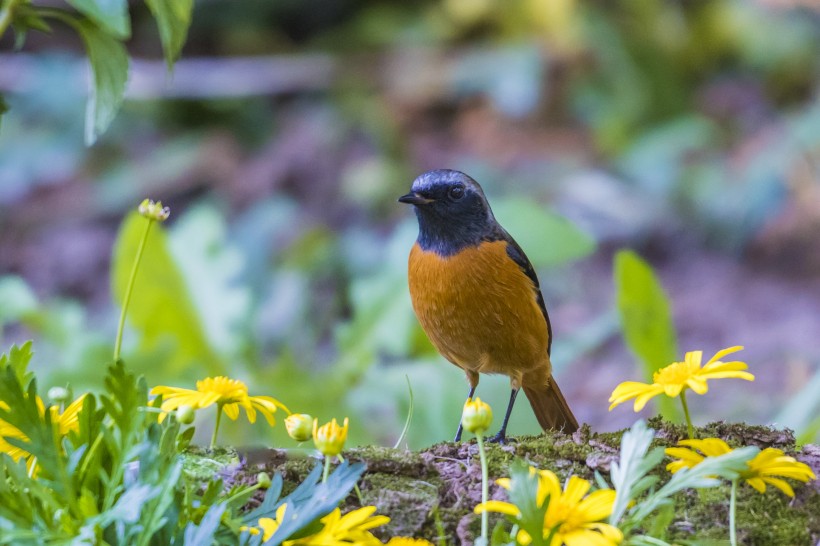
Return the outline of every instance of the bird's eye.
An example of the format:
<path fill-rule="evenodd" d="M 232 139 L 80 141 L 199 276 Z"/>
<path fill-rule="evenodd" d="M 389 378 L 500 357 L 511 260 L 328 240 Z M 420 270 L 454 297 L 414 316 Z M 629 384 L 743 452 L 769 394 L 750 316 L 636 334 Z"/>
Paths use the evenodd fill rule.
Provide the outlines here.
<path fill-rule="evenodd" d="M 464 195 L 465 191 L 463 186 L 459 185 L 456 185 L 449 190 L 449 196 L 453 199 L 461 199 Z"/>

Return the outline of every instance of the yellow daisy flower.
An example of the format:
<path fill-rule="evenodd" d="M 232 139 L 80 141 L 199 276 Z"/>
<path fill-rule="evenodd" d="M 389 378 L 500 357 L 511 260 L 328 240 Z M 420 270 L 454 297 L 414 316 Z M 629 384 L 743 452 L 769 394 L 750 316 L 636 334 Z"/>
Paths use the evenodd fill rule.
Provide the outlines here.
<path fill-rule="evenodd" d="M 760 493 L 764 493 L 766 489 L 766 483 L 772 485 L 790 497 L 794 497 L 794 492 L 790 484 L 781 478 L 790 478 L 805 482 L 816 478 L 810 467 L 790 456 L 785 455 L 782 450 L 774 448 L 766 448 L 758 453 L 754 458 L 747 462 L 748 469 L 740 474 L 740 479 L 744 480 Z M 708 457 L 718 456 L 733 451 L 726 442 L 717 438 L 710 438 L 702 440 L 681 440 L 678 445 L 688 446 L 669 448 L 665 450 L 667 456 L 679 458 L 669 463 L 666 468 L 673 473 L 685 468 L 694 467 Z"/>
<path fill-rule="evenodd" d="M 560 546 L 566 544 L 593 544 L 603 546 L 615 546 L 623 540 L 623 534 L 619 529 L 602 521 L 611 514 L 615 498 L 615 491 L 607 489 L 598 490 L 588 494 L 591 485 L 588 481 L 572 475 L 566 482 L 562 491 L 557 475 L 548 470 L 537 471 L 531 467 L 531 474 L 537 475 L 538 483 L 536 495 L 536 505 L 543 508 L 544 503 L 548 502 L 543 524 L 543 539 L 552 536 L 550 546 Z M 475 513 L 492 512 L 502 513 L 516 519 L 521 517 L 521 513 L 517 506 L 508 502 L 491 500 L 475 507 Z M 518 544 L 527 545 L 532 541 L 532 537 L 522 529 L 516 537 Z M 511 485 L 510 479 L 501 479 L 496 482 L 507 490 Z"/>
<path fill-rule="evenodd" d="M 383 515 L 373 515 L 376 510 L 376 506 L 366 506 L 342 515 L 340 509 L 336 509 L 319 521 L 325 525 L 317 534 L 284 543 L 288 546 L 334 546 L 338 544 L 355 544 L 359 546 L 382 546 L 382 543 L 369 531 L 374 528 L 388 523 L 390 518 Z"/>
<path fill-rule="evenodd" d="M 313 437 L 316 448 L 324 455 L 328 457 L 336 456 L 340 454 L 346 441 L 349 425 L 349 420 L 346 416 L 342 426 L 339 426 L 335 418 L 330 422 L 319 427 L 317 418 L 313 420 Z"/>
<path fill-rule="evenodd" d="M 676 397 L 681 394 L 684 389 L 689 388 L 698 394 L 705 394 L 708 390 L 707 380 L 722 378 L 736 378 L 753 381 L 755 376 L 744 371 L 749 367 L 742 361 L 721 362 L 721 358 L 729 354 L 742 350 L 743 346 L 736 346 L 721 350 L 712 357 L 706 364 L 701 367 L 702 351 L 692 351 L 685 354 L 684 362 L 675 362 L 661 369 L 654 373 L 652 384 L 630 381 L 624 382 L 616 387 L 609 399 L 611 403 L 609 410 L 631 399 L 635 398 L 634 411 L 641 411 L 650 399 L 660 394 L 665 394 L 670 397 Z"/>
<path fill-rule="evenodd" d="M 222 376 L 218 376 L 197 381 L 195 390 L 174 387 L 162 386 L 154 387 L 151 391 L 151 395 L 163 395 L 162 411 L 167 412 L 173 411 L 182 405 L 188 405 L 195 409 L 203 409 L 214 404 L 221 405 L 226 415 L 233 420 L 238 419 L 240 407 L 246 411 L 250 423 L 255 423 L 257 409 L 272 427 L 276 423 L 273 414 L 280 408 L 289 414 L 291 412 L 281 402 L 269 396 L 249 396 L 247 385 L 242 381 Z"/>
<path fill-rule="evenodd" d="M 290 414 L 289 410 L 279 401 L 269 396 L 249 396 L 247 385 L 242 381 L 221 376 L 196 381 L 196 390 L 165 386 L 157 386 L 150 391 L 152 395 L 163 395 L 161 410 L 167 413 L 175 410 L 182 405 L 187 405 L 196 410 L 216 404 L 218 409 L 217 418 L 211 444 L 212 448 L 215 443 L 221 417 L 223 411 L 230 419 L 237 420 L 240 408 L 244 409 L 250 422 L 255 424 L 257 411 L 263 415 L 271 427 L 275 424 L 274 414 L 278 408 Z"/>

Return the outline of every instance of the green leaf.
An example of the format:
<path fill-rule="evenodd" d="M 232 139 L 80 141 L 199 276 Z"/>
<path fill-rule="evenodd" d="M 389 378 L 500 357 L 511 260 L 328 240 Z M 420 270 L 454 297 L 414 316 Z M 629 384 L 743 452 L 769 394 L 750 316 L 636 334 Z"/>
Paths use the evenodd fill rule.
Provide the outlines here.
<path fill-rule="evenodd" d="M 643 420 L 638 420 L 622 437 L 619 461 L 611 464 L 610 476 L 616 492 L 616 496 L 609 520 L 609 524 L 616 525 L 627 510 L 630 501 L 635 500 L 642 491 L 641 487 L 650 485 L 649 481 L 642 483 L 643 478 L 658 464 L 663 457 L 663 450 L 659 449 L 655 450 L 647 457 L 647 452 L 655 434 L 653 429 L 648 428 Z"/>
<path fill-rule="evenodd" d="M 86 121 L 85 140 L 87 145 L 93 144 L 99 135 L 107 129 L 119 109 L 123 99 L 128 72 L 129 61 L 125 47 L 120 41 L 105 32 L 88 20 L 82 20 L 67 17 L 63 18 L 72 25 L 81 36 L 85 44 L 93 76 L 93 86 L 86 107 Z"/>
<path fill-rule="evenodd" d="M 224 372 L 224 367 L 206 338 L 201 322 L 189 295 L 184 279 L 171 256 L 166 235 L 158 224 L 151 229 L 135 282 L 127 317 L 128 324 L 141 334 L 139 348 L 144 351 L 170 350 L 170 354 L 164 365 L 168 374 L 178 374 L 190 366 L 201 365 L 209 374 L 216 375 Z M 112 287 L 115 301 L 122 304 L 136 253 L 144 232 L 147 220 L 134 212 L 124 220 L 115 243 L 112 264 Z"/>
<path fill-rule="evenodd" d="M 98 25 L 102 30 L 116 38 L 121 39 L 127 39 L 131 35 L 130 21 L 127 0 L 67 0 L 67 2 L 89 18 Z"/>
<path fill-rule="evenodd" d="M 552 267 L 583 258 L 594 252 L 596 245 L 594 239 L 563 217 L 546 209 L 532 201 L 519 198 L 512 198 L 497 202 L 493 207 L 494 214 L 499 221 L 517 241 L 535 267 Z"/>
<path fill-rule="evenodd" d="M 631 350 L 643 364 L 645 377 L 650 381 L 654 372 L 676 360 L 678 352 L 677 339 L 671 315 L 669 299 L 650 265 L 633 252 L 628 250 L 621 250 L 615 255 L 614 274 L 618 310 L 625 341 Z M 675 420 L 679 415 L 670 398 L 662 397 L 658 399 L 661 412 L 666 419 Z"/>
<path fill-rule="evenodd" d="M 27 385 L 33 374 L 27 371 L 30 362 L 33 354 L 32 347 L 32 341 L 29 340 L 21 346 L 13 345 L 7 354 L 0 355 L 0 371 L 10 368 L 21 385 Z"/>
<path fill-rule="evenodd" d="M 365 470 L 364 463 L 350 463 L 346 461 L 339 465 L 325 482 L 319 483 L 322 474 L 321 465 L 317 465 L 314 469 L 292 493 L 280 501 L 274 500 L 279 491 L 268 492 L 262 506 L 251 512 L 244 515 L 242 519 L 246 524 L 254 525 L 260 517 L 274 517 L 275 509 L 283 503 L 287 503 L 289 516 L 265 544 L 269 546 L 277 546 L 289 538 L 293 537 L 309 525 L 338 507 L 339 503 L 349 494 Z"/>
<path fill-rule="evenodd" d="M 169 248 L 180 272 L 185 280 L 192 302 L 197 310 L 210 345 L 221 354 L 237 354 L 243 341 L 242 334 L 248 329 L 243 325 L 249 315 L 252 296 L 247 285 L 237 282 L 243 271 L 244 263 L 241 253 L 227 241 L 227 229 L 224 218 L 215 208 L 207 206 L 196 206 L 177 220 L 169 237 Z"/>
<path fill-rule="evenodd" d="M 156 19 L 167 65 L 170 70 L 178 58 L 185 42 L 190 24 L 193 7 L 193 0 L 146 0 L 147 5 Z"/>
<path fill-rule="evenodd" d="M 512 462 L 510 470 L 510 489 L 508 493 L 509 501 L 517 507 L 522 512 L 516 523 L 534 539 L 533 546 L 541 546 L 546 544 L 542 537 L 545 515 L 550 502 L 546 499 L 540 508 L 537 503 L 538 480 L 537 476 L 529 472 L 529 465 L 519 460 Z"/>

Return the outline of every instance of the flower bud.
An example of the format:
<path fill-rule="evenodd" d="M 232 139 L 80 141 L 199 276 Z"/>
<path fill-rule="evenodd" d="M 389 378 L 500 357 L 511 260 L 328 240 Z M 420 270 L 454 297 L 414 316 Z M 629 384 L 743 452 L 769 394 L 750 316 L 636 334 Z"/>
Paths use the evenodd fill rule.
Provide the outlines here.
<path fill-rule="evenodd" d="M 68 390 L 62 387 L 53 387 L 48 390 L 47 395 L 52 402 L 57 404 L 69 401 L 69 394 Z"/>
<path fill-rule="evenodd" d="M 193 423 L 195 416 L 195 411 L 193 407 L 187 404 L 183 404 L 178 407 L 176 411 L 176 417 L 178 421 L 182 424 L 189 424 Z"/>
<path fill-rule="evenodd" d="M 304 442 L 311 438 L 312 432 L 313 418 L 307 414 L 291 414 L 284 421 L 288 435 L 297 442 Z"/>
<path fill-rule="evenodd" d="M 143 216 L 150 220 L 154 220 L 160 222 L 166 221 L 170 214 L 170 209 L 167 207 L 163 207 L 161 201 L 154 202 L 153 200 L 146 199 L 138 206 L 138 212 Z"/>
<path fill-rule="evenodd" d="M 489 405 L 481 401 L 479 397 L 466 400 L 462 415 L 462 423 L 464 428 L 468 431 L 476 434 L 485 432 L 489 427 L 492 421 L 492 411 Z"/>
<path fill-rule="evenodd" d="M 339 426 L 335 418 L 331 422 L 326 424 L 321 427 L 318 426 L 318 420 L 314 419 L 313 426 L 313 437 L 314 443 L 317 449 L 326 456 L 336 456 L 340 454 L 344 446 L 347 436 L 349 419 L 345 418 L 343 426 Z"/>
<path fill-rule="evenodd" d="M 271 485 L 271 479 L 269 475 L 265 472 L 261 472 L 257 474 L 257 484 L 263 489 L 268 489 Z"/>

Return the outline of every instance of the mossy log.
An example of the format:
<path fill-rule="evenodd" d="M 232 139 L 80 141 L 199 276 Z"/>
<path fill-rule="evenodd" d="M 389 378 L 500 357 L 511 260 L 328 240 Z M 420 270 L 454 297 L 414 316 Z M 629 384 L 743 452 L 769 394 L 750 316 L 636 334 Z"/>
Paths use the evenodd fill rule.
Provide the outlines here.
<path fill-rule="evenodd" d="M 402 536 L 424 537 L 434 542 L 443 534 L 449 544 L 471 545 L 479 529 L 479 517 L 473 514 L 473 507 L 480 502 L 481 476 L 475 440 L 469 442 L 437 444 L 418 452 L 376 447 L 350 449 L 344 453 L 350 461 L 364 461 L 368 467 L 359 485 L 365 503 L 378 506 L 378 512 L 390 516 L 391 522 L 377 532 L 383 537 Z M 791 499 L 770 486 L 763 495 L 744 484 L 739 489 L 737 522 L 739 542 L 748 545 L 771 546 L 815 546 L 820 540 L 820 480 L 807 484 L 795 483 L 795 498 Z M 490 445 L 488 455 L 490 480 L 508 475 L 509 464 L 518 457 L 538 467 L 551 469 L 563 478 L 572 474 L 591 479 L 596 471 L 607 477 L 611 461 L 617 460 L 622 432 L 597 434 L 586 426 L 572 435 L 550 432 L 537 436 L 516 437 L 508 445 Z M 677 496 L 673 520 L 668 527 L 665 539 L 670 542 L 727 540 L 728 534 L 729 484 L 712 489 L 685 492 Z M 807 445 L 797 449 L 791 431 L 758 426 L 717 422 L 698 429 L 698 437 L 720 437 L 734 447 L 745 445 L 779 448 L 807 464 L 820 476 L 820 445 Z M 240 464 L 226 474 L 226 484 L 253 480 L 260 470 L 281 474 L 285 481 L 285 493 L 294 488 L 319 461 L 309 457 L 294 458 L 287 450 L 270 449 L 249 453 Z M 657 418 L 648 423 L 657 432 L 653 445 L 669 447 L 686 437 L 685 427 L 669 424 Z M 492 482 L 490 489 L 490 498 L 504 499 L 504 491 Z M 353 494 L 345 501 L 349 509 L 358 506 L 358 499 Z M 660 465 L 659 470 L 663 482 L 670 476 Z M 261 501 L 261 493 L 251 504 Z"/>

